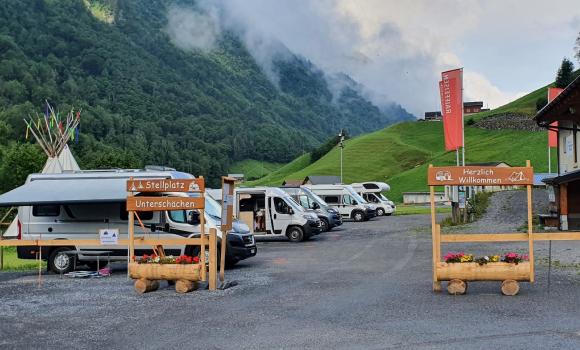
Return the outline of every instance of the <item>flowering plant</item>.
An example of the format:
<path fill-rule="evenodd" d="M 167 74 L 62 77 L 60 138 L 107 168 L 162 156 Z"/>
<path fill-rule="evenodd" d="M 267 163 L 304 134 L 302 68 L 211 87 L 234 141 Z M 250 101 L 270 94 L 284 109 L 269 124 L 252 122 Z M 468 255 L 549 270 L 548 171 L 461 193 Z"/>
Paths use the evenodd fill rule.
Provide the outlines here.
<path fill-rule="evenodd" d="M 466 254 L 462 252 L 457 253 L 449 252 L 444 257 L 445 262 L 448 263 L 455 263 L 472 262 L 473 260 L 473 255 L 469 254 Z"/>
<path fill-rule="evenodd" d="M 193 257 L 185 255 L 181 255 L 177 258 L 172 256 L 161 257 L 156 254 L 148 255 L 149 254 L 144 254 L 138 261 L 139 264 L 195 264 L 199 263 L 199 257 L 195 256 Z"/>
<path fill-rule="evenodd" d="M 478 263 L 480 266 L 486 264 L 490 262 L 499 262 L 500 260 L 500 256 L 496 255 L 492 255 L 494 256 L 485 256 L 476 258 L 474 261 Z"/>
<path fill-rule="evenodd" d="M 505 254 L 504 255 L 502 261 L 504 262 L 517 264 L 523 261 L 528 260 L 528 256 L 526 255 L 521 255 L 517 253 L 513 252 L 509 252 Z"/>

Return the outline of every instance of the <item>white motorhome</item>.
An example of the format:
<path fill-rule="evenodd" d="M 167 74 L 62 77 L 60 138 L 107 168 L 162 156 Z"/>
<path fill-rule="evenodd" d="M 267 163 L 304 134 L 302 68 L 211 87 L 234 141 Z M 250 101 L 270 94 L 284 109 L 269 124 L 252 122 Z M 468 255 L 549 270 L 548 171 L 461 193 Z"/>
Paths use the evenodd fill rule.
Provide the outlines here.
<path fill-rule="evenodd" d="M 308 212 L 286 193 L 278 188 L 262 187 L 255 188 L 239 188 L 235 189 L 234 211 L 236 217 L 250 227 L 251 232 L 255 235 L 256 238 L 265 237 L 286 236 L 290 241 L 295 242 L 303 241 L 321 232 L 321 222 L 315 213 Z"/>
<path fill-rule="evenodd" d="M 190 174 L 173 171 L 113 170 L 109 171 L 78 171 L 60 174 L 31 174 L 24 185 L 0 196 L 0 206 L 18 206 L 18 239 L 63 240 L 62 246 L 42 247 L 42 257 L 48 261 L 48 265 L 51 270 L 58 273 L 63 273 L 73 270 L 73 256 L 68 252 L 75 251 L 77 260 L 92 267 L 96 266 L 98 258 L 91 251 L 110 251 L 107 261 L 127 261 L 127 248 L 122 246 L 81 246 L 67 245 L 65 241 L 75 239 L 98 239 L 100 229 L 118 229 L 120 239 L 128 238 L 128 216 L 125 204 L 127 194 L 126 189 L 126 181 L 130 178 L 166 179 L 179 178 L 193 178 Z M 177 210 L 160 212 L 140 212 L 139 216 L 145 226 L 144 230 L 136 221 L 135 230 L 135 237 L 170 238 L 199 237 L 200 233 L 199 213 L 190 211 Z M 228 235 L 226 255 L 228 266 L 257 254 L 254 238 L 246 226 L 239 222 L 233 224 L 233 229 Z M 206 230 L 213 227 L 217 229 L 218 240 L 221 240 L 220 223 L 221 205 L 207 195 L 205 212 Z M 164 246 L 167 255 L 199 255 L 199 246 Z M 22 259 L 35 259 L 39 249 L 35 246 L 17 247 L 18 257 Z M 150 254 L 153 249 L 149 246 L 136 246 L 135 255 Z M 165 193 L 164 196 L 186 196 L 195 194 L 181 193 Z"/>
<path fill-rule="evenodd" d="M 376 216 L 376 207 L 368 202 L 363 198 L 349 185 L 304 185 L 304 187 L 308 188 L 317 195 L 321 197 L 326 203 L 337 210 L 344 219 L 351 219 L 358 222 L 369 220 L 371 218 Z"/>
<path fill-rule="evenodd" d="M 392 214 L 396 211 L 396 207 L 394 203 L 384 196 L 382 192 L 386 192 L 390 190 L 390 186 L 383 182 L 365 182 L 363 183 L 355 183 L 351 184 L 354 190 L 358 193 L 367 201 L 377 206 L 377 216 L 387 216 Z"/>

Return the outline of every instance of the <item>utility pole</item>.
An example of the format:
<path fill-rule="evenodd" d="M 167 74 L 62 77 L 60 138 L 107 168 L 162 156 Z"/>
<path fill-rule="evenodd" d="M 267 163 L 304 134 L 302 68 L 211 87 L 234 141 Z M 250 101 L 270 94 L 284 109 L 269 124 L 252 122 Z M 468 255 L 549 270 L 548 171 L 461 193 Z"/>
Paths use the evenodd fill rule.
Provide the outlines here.
<path fill-rule="evenodd" d="M 340 138 L 339 146 L 340 148 L 340 177 L 341 185 L 343 182 L 343 156 L 344 142 L 345 136 L 342 128 L 340 132 L 338 135 Z"/>

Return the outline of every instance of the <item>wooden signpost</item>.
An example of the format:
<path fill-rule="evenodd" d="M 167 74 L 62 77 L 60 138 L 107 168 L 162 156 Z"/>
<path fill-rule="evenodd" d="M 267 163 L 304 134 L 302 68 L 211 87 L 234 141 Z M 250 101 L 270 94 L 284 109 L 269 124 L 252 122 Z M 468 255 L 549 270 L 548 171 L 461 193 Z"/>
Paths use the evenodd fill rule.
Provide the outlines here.
<path fill-rule="evenodd" d="M 205 186 L 203 177 L 195 179 L 155 179 L 139 180 L 131 179 L 127 181 L 127 189 L 129 193 L 127 199 L 127 209 L 129 217 L 129 259 L 128 268 L 130 277 L 136 279 L 135 290 L 141 293 L 152 291 L 157 289 L 159 285 L 157 280 L 169 280 L 176 281 L 176 291 L 180 293 L 188 292 L 194 289 L 198 280 L 207 281 L 205 245 L 209 244 L 209 290 L 216 290 L 217 259 L 216 254 L 216 230 L 211 228 L 208 242 L 205 233 L 205 219 L 204 215 L 205 201 L 204 194 Z M 144 228 L 137 212 L 150 211 L 165 211 L 169 210 L 198 210 L 200 214 L 200 238 L 191 238 L 179 239 L 187 244 L 200 246 L 200 264 L 167 264 L 147 263 L 141 264 L 135 261 L 135 254 L 134 219 L 138 220 L 140 225 Z M 196 197 L 134 196 L 134 192 L 159 193 L 175 192 L 194 193 Z M 161 258 L 165 258 L 162 243 L 152 247 Z M 165 240 L 171 242 L 177 240 Z"/>
<path fill-rule="evenodd" d="M 225 261 L 227 242 L 227 238 L 228 232 L 232 229 L 233 221 L 234 190 L 236 179 L 228 177 L 222 177 L 222 202 L 221 225 L 222 238 L 221 243 L 220 269 L 219 278 L 223 283 L 225 279 Z"/>
<path fill-rule="evenodd" d="M 532 219 L 532 198 L 533 170 L 528 160 L 525 167 L 516 167 L 504 168 L 471 166 L 459 167 L 434 167 L 430 165 L 428 172 L 428 184 L 430 188 L 433 261 L 433 291 L 441 291 L 441 281 L 449 281 L 448 290 L 449 294 L 461 294 L 465 293 L 468 281 L 502 281 L 501 291 L 506 295 L 514 295 L 518 293 L 519 287 L 518 281 L 525 281 L 534 282 L 534 237 Z M 527 219 L 528 223 L 527 234 L 524 238 L 519 234 L 463 234 L 441 235 L 441 229 L 436 220 L 435 202 L 434 198 L 435 186 L 443 185 L 484 186 L 527 186 Z M 528 240 L 529 260 L 517 264 L 504 262 L 492 262 L 481 265 L 475 262 L 453 263 L 441 262 L 441 243 L 460 242 L 488 242 L 509 241 L 512 240 L 520 241 Z"/>

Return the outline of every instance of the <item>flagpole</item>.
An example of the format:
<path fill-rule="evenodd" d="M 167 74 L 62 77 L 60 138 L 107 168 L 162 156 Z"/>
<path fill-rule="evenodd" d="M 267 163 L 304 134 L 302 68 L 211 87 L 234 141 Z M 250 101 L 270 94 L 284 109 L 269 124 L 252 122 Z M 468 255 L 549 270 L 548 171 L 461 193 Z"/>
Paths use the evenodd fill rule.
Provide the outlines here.
<path fill-rule="evenodd" d="M 548 169 L 550 174 L 552 173 L 551 168 L 551 148 L 548 144 Z"/>
<path fill-rule="evenodd" d="M 463 93 L 464 89 L 463 78 L 463 68 L 461 68 L 461 85 L 462 89 L 461 94 L 461 112 L 462 132 L 462 165 L 465 166 L 465 135 L 464 112 L 464 108 Z"/>

